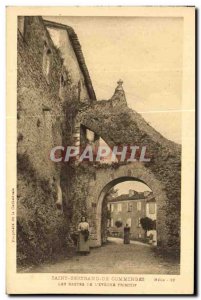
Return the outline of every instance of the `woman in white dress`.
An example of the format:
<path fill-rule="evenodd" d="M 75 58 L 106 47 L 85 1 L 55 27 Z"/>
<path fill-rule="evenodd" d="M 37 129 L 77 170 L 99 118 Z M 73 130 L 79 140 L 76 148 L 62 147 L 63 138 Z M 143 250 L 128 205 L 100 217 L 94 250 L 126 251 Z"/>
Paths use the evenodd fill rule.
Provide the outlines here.
<path fill-rule="evenodd" d="M 79 234 L 78 240 L 77 251 L 82 254 L 88 254 L 90 252 L 89 247 L 89 226 L 88 222 L 87 222 L 85 217 L 83 217 L 82 216 L 81 221 L 78 226 L 78 230 Z"/>

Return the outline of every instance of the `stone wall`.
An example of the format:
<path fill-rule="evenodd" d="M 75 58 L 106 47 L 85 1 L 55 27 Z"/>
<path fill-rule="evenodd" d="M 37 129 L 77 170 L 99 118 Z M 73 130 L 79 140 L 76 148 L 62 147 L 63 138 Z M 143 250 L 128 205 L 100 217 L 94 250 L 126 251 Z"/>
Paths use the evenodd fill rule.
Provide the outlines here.
<path fill-rule="evenodd" d="M 102 171 L 98 169 L 96 171 L 96 181 L 91 183 L 92 188 L 90 188 L 88 203 L 89 203 L 89 211 L 91 211 L 90 207 L 94 201 L 97 205 L 97 210 L 92 217 L 92 223 L 96 223 L 94 231 L 94 245 L 100 245 L 100 225 L 99 220 L 101 208 L 104 192 L 104 188 L 108 185 L 112 188 L 112 176 L 116 178 L 125 176 L 141 180 L 150 187 L 155 196 L 158 210 L 157 220 L 158 244 L 165 252 L 171 251 L 177 253 L 180 251 L 180 219 L 181 167 L 180 161 L 181 157 L 181 146 L 166 139 L 154 129 L 136 112 L 128 108 L 125 104 L 125 95 L 123 90 L 117 90 L 111 100 L 107 101 L 99 101 L 88 107 L 81 110 L 78 115 L 79 122 L 103 138 L 109 146 L 120 145 L 134 145 L 147 147 L 147 154 L 151 161 L 149 162 L 136 162 L 122 166 L 121 165 L 114 171 L 111 166 L 106 170 Z"/>
<path fill-rule="evenodd" d="M 84 77 L 81 71 L 73 49 L 73 47 L 70 41 L 69 36 L 67 30 L 57 28 L 47 27 L 47 28 L 54 43 L 60 51 L 62 57 L 64 61 L 64 65 L 69 71 L 70 75 L 69 79 L 73 82 L 76 82 L 80 89 L 80 99 L 83 101 L 88 101 L 89 97 L 85 84 Z"/>
<path fill-rule="evenodd" d="M 69 233 L 70 224 L 68 207 L 70 207 L 68 195 L 69 181 L 68 170 L 66 166 L 51 161 L 49 157 L 51 149 L 55 146 L 71 144 L 72 140 L 72 134 L 74 130 L 74 115 L 82 96 L 78 88 L 79 78 L 75 81 L 72 77 L 60 79 L 65 73 L 70 75 L 70 70 L 65 67 L 59 49 L 54 45 L 41 17 L 21 17 L 19 22 L 18 41 L 18 56 L 17 61 L 18 65 L 17 86 L 17 170 L 18 176 L 17 199 L 17 230 L 18 240 L 17 244 L 18 264 L 29 263 L 36 263 L 48 258 L 69 252 L 67 250 L 72 244 Z M 86 98 L 87 92 L 85 87 L 83 97 Z M 84 77 L 81 73 L 80 80 Z"/>

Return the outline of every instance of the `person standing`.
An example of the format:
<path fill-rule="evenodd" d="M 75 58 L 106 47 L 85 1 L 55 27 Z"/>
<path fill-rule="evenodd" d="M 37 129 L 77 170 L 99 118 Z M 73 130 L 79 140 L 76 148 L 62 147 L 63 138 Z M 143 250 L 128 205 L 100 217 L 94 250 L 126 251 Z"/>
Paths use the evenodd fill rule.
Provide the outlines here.
<path fill-rule="evenodd" d="M 126 226 L 124 228 L 124 244 L 130 244 L 130 228 L 128 224 L 126 224 Z"/>
<path fill-rule="evenodd" d="M 83 216 L 81 219 L 81 221 L 78 226 L 78 231 L 79 235 L 78 240 L 77 251 L 81 254 L 87 255 L 90 251 L 89 246 L 89 226 L 88 222 L 87 222 L 85 217 Z"/>

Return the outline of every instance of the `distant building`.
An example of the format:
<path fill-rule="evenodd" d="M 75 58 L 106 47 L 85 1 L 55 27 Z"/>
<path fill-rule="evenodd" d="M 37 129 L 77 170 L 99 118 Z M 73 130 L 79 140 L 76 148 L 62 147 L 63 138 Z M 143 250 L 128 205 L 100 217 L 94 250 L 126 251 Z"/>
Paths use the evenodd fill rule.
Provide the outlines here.
<path fill-rule="evenodd" d="M 137 192 L 133 190 L 129 190 L 129 194 L 124 194 L 108 201 L 108 208 L 111 217 L 108 221 L 108 229 L 111 235 L 115 235 L 122 236 L 123 232 L 123 228 L 127 223 L 130 227 L 131 239 L 143 239 L 145 236 L 145 232 L 141 226 L 140 219 L 145 217 L 149 217 L 153 220 L 156 220 L 156 202 L 152 192 L 148 191 L 142 192 Z M 117 221 L 122 221 L 122 227 L 119 228 L 115 225 Z"/>

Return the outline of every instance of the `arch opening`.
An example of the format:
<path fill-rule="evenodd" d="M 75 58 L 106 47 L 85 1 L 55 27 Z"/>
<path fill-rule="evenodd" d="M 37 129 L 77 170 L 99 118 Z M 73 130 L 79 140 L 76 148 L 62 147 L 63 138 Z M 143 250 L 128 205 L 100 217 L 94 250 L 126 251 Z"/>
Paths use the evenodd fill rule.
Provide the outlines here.
<path fill-rule="evenodd" d="M 110 181 L 102 190 L 99 196 L 99 202 L 101 206 L 101 221 L 100 226 L 101 234 L 101 246 L 111 240 L 116 241 L 122 238 L 122 243 L 126 241 L 124 233 L 126 229 L 124 228 L 129 226 L 129 238 L 128 240 L 141 242 L 156 246 L 157 244 L 157 232 L 156 228 L 157 216 L 157 206 L 155 196 L 149 186 L 141 179 L 129 176 L 123 176 Z"/>
<path fill-rule="evenodd" d="M 104 153 L 105 151 L 105 156 L 102 152 L 99 163 L 100 162 L 102 164 L 107 164 L 109 165 L 115 162 L 115 163 L 118 162 L 118 159 L 116 155 L 112 156 L 112 147 L 105 141 L 103 137 L 99 135 L 94 131 L 90 128 L 82 124 L 80 124 L 80 131 L 78 139 L 80 141 L 75 145 L 81 145 L 81 146 L 84 150 L 84 147 L 89 146 L 91 146 L 93 154 L 96 156 L 99 146 L 100 148 L 104 148 L 103 150 Z M 107 149 L 107 151 L 105 150 L 104 149 Z"/>

